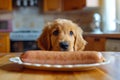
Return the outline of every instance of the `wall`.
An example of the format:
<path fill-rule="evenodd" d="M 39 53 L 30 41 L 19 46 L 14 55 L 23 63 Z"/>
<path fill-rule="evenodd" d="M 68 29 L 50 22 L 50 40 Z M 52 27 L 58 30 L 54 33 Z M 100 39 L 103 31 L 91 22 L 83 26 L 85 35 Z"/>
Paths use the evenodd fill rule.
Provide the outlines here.
<path fill-rule="evenodd" d="M 23 30 L 28 30 L 41 31 L 43 26 L 44 26 L 44 23 L 43 14 L 39 14 L 38 9 L 37 7 L 21 7 L 13 11 L 13 25 L 14 29 L 13 27 L 14 31 Z"/>
<path fill-rule="evenodd" d="M 99 9 L 95 10 L 86 10 L 74 11 L 57 13 L 53 12 L 55 13 L 50 12 L 52 13 L 44 13 L 43 15 L 43 12 L 39 12 L 39 11 L 38 7 L 20 7 L 22 8 L 14 9 L 12 13 L 4 14 L 6 18 L 9 18 L 5 15 L 9 15 L 10 17 L 11 18 L 12 18 L 13 27 L 13 31 L 26 30 L 34 30 L 41 31 L 43 28 L 45 23 L 46 23 L 55 19 L 60 18 L 64 18 L 69 19 L 78 24 L 83 30 L 87 32 L 90 31 L 91 31 L 91 27 L 90 26 L 92 22 L 93 18 L 93 14 Z"/>
<path fill-rule="evenodd" d="M 49 22 L 53 20 L 58 18 L 62 18 L 69 19 L 76 23 L 86 32 L 92 31 L 91 27 L 90 27 L 93 20 L 93 15 L 96 11 L 97 13 L 97 10 L 83 10 L 79 11 L 75 11 L 69 12 L 55 13 L 48 13 L 44 14 L 44 17 L 45 23 L 48 22 Z"/>

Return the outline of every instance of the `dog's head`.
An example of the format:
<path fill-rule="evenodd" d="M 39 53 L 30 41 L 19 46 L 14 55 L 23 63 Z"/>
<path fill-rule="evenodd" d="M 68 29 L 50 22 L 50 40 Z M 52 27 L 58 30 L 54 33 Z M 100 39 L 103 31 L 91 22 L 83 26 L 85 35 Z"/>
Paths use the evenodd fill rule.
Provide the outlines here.
<path fill-rule="evenodd" d="M 83 31 L 82 30 L 78 25 L 69 20 L 63 19 L 56 19 L 56 20 L 52 22 L 47 24 L 43 30 L 43 32 L 39 38 L 38 39 L 38 47 L 41 49 L 45 50 L 60 51 L 76 51 L 83 50 L 86 44 L 86 41 L 83 39 L 82 34 Z"/>

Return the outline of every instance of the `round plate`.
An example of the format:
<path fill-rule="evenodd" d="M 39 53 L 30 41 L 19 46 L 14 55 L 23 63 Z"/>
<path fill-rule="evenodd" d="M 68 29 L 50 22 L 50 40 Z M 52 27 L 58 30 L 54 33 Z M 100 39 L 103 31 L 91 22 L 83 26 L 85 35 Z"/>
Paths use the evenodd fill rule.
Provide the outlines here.
<path fill-rule="evenodd" d="M 90 64 L 81 64 L 67 65 L 58 65 L 44 64 L 37 64 L 29 63 L 25 63 L 20 60 L 20 57 L 13 57 L 9 59 L 11 62 L 23 65 L 25 68 L 37 69 L 42 70 L 48 70 L 61 71 L 74 71 L 87 70 L 93 69 L 98 66 L 104 65 L 110 63 L 110 57 L 106 57 L 105 55 L 105 60 L 106 58 L 105 62 Z"/>

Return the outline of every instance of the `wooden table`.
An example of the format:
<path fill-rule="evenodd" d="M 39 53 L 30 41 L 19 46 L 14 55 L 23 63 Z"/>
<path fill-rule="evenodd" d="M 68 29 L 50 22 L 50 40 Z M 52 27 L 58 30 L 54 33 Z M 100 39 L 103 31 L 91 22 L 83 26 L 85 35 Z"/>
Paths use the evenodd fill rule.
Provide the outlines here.
<path fill-rule="evenodd" d="M 25 68 L 21 65 L 16 64 L 9 61 L 9 58 L 16 56 L 18 56 L 21 54 L 14 53 L 4 54 L 0 53 L 0 80 L 120 80 L 120 52 L 105 52 L 103 53 L 109 55 L 107 56 L 112 56 L 112 59 L 110 63 L 99 67 L 96 67 L 95 69 L 83 71 L 45 71 L 30 69 Z"/>

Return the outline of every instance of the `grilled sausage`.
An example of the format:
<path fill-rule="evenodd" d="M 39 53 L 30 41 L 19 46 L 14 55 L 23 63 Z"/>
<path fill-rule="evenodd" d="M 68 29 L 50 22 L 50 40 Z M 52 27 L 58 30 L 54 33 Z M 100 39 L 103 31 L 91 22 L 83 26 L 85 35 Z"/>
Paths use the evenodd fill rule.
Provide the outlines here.
<path fill-rule="evenodd" d="M 104 58 L 101 53 L 100 53 L 96 51 L 80 51 L 70 52 L 54 51 L 42 51 L 38 50 L 36 51 L 27 51 L 20 56 L 20 59 L 24 62 L 32 63 L 47 64 L 87 64 L 96 63 L 103 62 L 104 60 Z"/>

